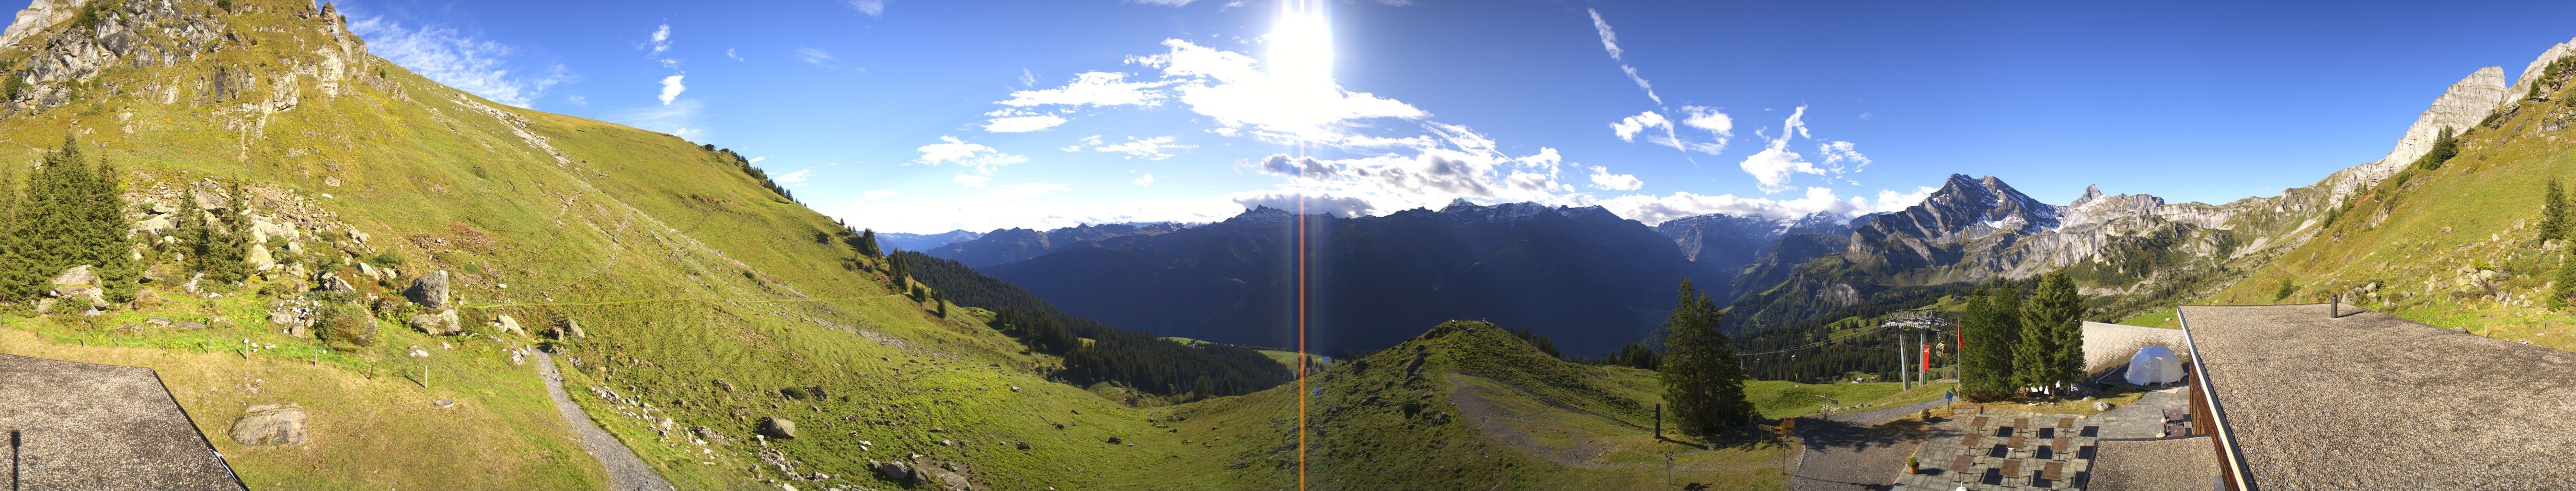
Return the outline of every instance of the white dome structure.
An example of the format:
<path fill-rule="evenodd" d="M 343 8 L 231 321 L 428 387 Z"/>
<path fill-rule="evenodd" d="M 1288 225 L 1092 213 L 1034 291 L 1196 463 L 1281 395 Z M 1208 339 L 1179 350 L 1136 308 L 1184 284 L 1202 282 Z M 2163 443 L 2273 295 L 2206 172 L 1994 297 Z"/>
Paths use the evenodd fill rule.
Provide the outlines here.
<path fill-rule="evenodd" d="M 2131 384 L 2143 386 L 2147 385 L 2178 382 L 2183 378 L 2183 371 L 2178 357 L 2168 347 L 2151 345 L 2140 349 L 2132 357 L 2124 378 Z"/>

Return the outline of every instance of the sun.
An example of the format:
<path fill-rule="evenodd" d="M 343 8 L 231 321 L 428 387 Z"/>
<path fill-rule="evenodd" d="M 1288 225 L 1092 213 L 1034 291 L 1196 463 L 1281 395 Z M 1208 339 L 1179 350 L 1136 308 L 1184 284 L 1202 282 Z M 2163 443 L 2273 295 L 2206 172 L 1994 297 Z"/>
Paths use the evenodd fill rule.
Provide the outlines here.
<path fill-rule="evenodd" d="M 1281 10 L 1274 22 L 1273 30 L 1264 38 L 1268 48 L 1266 65 L 1275 79 L 1297 86 L 1331 86 L 1334 55 L 1330 24 L 1325 2 L 1321 0 L 1281 0 Z"/>

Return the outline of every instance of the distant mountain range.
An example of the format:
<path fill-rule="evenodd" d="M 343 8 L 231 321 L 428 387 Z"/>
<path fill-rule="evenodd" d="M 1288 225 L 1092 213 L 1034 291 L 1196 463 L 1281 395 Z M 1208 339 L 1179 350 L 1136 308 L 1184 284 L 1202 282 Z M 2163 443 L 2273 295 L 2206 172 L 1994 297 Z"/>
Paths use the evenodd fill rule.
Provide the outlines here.
<path fill-rule="evenodd" d="M 911 251 L 923 251 L 944 245 L 976 239 L 986 235 L 961 229 L 937 234 L 920 234 L 885 232 L 876 233 L 881 245 L 889 246 L 895 249 Z"/>
<path fill-rule="evenodd" d="M 1669 310 L 1677 282 L 1697 269 L 1665 235 L 1597 207 L 1551 207 L 1527 203 L 1482 206 L 1460 201 L 1438 210 L 1413 209 L 1376 217 L 1304 216 L 1311 237 L 1307 275 L 1310 341 L 1314 350 L 1383 348 L 1418 333 L 1419 327 L 1457 318 L 1484 319 L 1506 326 L 1527 327 L 1564 340 L 1557 344 L 1571 354 L 1598 355 L 1640 338 Z M 1294 346 L 1297 326 L 1296 214 L 1263 206 L 1216 224 L 1088 241 L 1025 260 L 980 268 L 1049 300 L 1068 313 L 1157 334 L 1263 346 Z M 933 253 L 972 251 L 982 247 L 969 242 Z"/>

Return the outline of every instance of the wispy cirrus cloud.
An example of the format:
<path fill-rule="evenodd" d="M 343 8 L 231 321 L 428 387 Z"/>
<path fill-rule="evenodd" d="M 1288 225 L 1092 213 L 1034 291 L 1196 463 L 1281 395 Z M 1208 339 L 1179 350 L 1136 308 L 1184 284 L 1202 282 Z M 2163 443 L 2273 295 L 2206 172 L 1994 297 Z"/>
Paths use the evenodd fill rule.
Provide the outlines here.
<path fill-rule="evenodd" d="M 861 13 L 870 17 L 882 17 L 886 7 L 887 0 L 845 0 L 845 5 Z"/>
<path fill-rule="evenodd" d="M 533 75 L 513 73 L 520 64 L 510 59 L 517 51 L 516 47 L 440 25 L 431 24 L 413 28 L 379 15 L 351 21 L 350 30 L 368 40 L 368 51 L 440 83 L 507 105 L 529 107 L 551 87 L 579 80 L 565 65 L 557 63 L 535 69 Z"/>

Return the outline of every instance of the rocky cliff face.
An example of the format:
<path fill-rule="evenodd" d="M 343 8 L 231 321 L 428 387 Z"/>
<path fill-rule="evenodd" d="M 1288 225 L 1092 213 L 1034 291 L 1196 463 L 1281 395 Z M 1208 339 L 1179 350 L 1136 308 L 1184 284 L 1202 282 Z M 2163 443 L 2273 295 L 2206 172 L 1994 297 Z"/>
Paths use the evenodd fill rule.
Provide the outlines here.
<path fill-rule="evenodd" d="M 2444 127 L 2463 132 L 2476 124 L 2518 93 L 2509 89 L 2501 67 L 2483 67 L 2452 85 L 2432 103 L 2406 131 L 2395 147 L 2382 159 L 2359 167 L 2361 177 L 2374 182 L 2394 174 L 2430 150 L 2437 135 Z"/>

